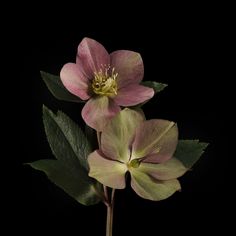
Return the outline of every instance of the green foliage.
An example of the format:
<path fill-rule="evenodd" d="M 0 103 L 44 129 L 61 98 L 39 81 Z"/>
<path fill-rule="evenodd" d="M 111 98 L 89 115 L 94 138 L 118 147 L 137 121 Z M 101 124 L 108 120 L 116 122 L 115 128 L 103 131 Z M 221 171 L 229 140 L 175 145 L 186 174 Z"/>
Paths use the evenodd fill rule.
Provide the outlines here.
<path fill-rule="evenodd" d="M 88 170 L 87 157 L 92 151 L 89 143 L 86 137 L 81 130 L 70 118 L 60 111 L 55 115 L 54 113 L 44 106 L 43 109 L 43 118 L 46 135 L 52 151 L 57 160 L 41 160 L 28 164 L 32 167 L 45 173 L 51 181 L 60 187 L 72 197 L 82 204 L 87 205 L 97 204 L 101 199 L 102 195 L 101 190 L 101 185 L 95 180 L 88 176 Z"/>
<path fill-rule="evenodd" d="M 199 141 L 199 140 L 179 140 L 176 151 L 174 155 L 177 159 L 178 159 L 183 163 L 185 167 L 190 168 L 198 161 L 200 157 L 204 152 L 204 151 L 208 145 L 208 143 L 200 142 Z"/>

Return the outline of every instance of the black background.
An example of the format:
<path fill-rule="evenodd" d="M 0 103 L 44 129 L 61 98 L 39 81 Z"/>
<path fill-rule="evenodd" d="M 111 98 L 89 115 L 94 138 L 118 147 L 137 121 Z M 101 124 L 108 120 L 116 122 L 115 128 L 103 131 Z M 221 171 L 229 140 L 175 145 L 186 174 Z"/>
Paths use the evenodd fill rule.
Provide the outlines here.
<path fill-rule="evenodd" d="M 130 16 L 128 11 L 116 13 L 111 11 L 108 15 L 104 14 L 104 20 L 100 18 L 101 12 L 96 15 L 87 12 L 80 18 L 75 15 L 69 18 L 59 13 L 45 18 L 43 12 L 35 16 L 33 12 L 22 25 L 21 45 L 23 66 L 20 72 L 20 130 L 20 154 L 16 155 L 15 170 L 16 176 L 15 187 L 17 195 L 16 211 L 12 212 L 11 220 L 18 224 L 19 230 L 30 235 L 38 233 L 45 234 L 49 232 L 53 234 L 67 232 L 66 235 L 105 235 L 105 225 L 106 209 L 102 204 L 86 207 L 79 204 L 54 185 L 43 174 L 21 164 L 44 158 L 53 158 L 45 136 L 42 121 L 42 103 L 54 111 L 61 110 L 82 126 L 84 124 L 80 114 L 83 105 L 58 101 L 50 93 L 40 77 L 39 71 L 43 70 L 57 75 L 65 63 L 75 61 L 77 46 L 84 37 L 90 37 L 102 43 L 109 52 L 120 49 L 127 49 L 141 53 L 145 68 L 145 75 L 144 80 L 154 80 L 158 82 L 167 83 L 169 86 L 144 106 L 144 111 L 148 119 L 155 118 L 162 118 L 177 121 L 181 139 L 199 139 L 210 144 L 200 161 L 194 166 L 193 170 L 179 179 L 182 185 L 182 192 L 174 194 L 171 198 L 160 202 L 152 202 L 139 198 L 129 187 L 124 190 L 117 191 L 114 222 L 114 235 L 168 235 L 174 232 L 188 235 L 196 233 L 203 233 L 222 230 L 226 232 L 229 228 L 227 221 L 230 208 L 230 190 L 227 185 L 228 181 L 227 172 L 230 160 L 228 152 L 228 137 L 225 131 L 225 126 L 227 122 L 227 94 L 222 87 L 228 83 L 224 75 L 224 48 L 227 31 L 222 22 L 220 14 L 215 15 L 206 11 L 173 14 L 168 11 L 160 17 L 155 11 L 147 18 L 142 14 L 134 12 Z M 119 22 L 112 21 L 119 18 Z M 87 21 L 89 17 L 92 22 Z"/>

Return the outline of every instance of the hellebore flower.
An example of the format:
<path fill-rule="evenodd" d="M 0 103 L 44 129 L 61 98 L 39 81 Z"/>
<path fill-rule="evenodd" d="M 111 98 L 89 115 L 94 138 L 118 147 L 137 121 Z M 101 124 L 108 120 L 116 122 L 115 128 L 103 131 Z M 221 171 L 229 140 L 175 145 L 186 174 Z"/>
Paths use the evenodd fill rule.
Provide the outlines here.
<path fill-rule="evenodd" d="M 144 198 L 157 201 L 167 198 L 172 195 L 175 191 L 180 190 L 180 184 L 177 178 L 183 175 L 187 170 L 179 160 L 173 157 L 178 141 L 178 132 L 177 125 L 173 122 L 159 119 L 145 120 L 144 115 L 137 111 L 126 108 L 113 118 L 105 128 L 101 135 L 101 149 L 95 151 L 89 155 L 88 160 L 90 169 L 89 176 L 94 178 L 103 184 L 111 188 L 122 189 L 126 187 L 125 178 L 126 173 L 130 171 L 131 179 L 131 186 L 138 195 Z"/>
<path fill-rule="evenodd" d="M 60 73 L 60 75 L 62 82 L 68 91 L 84 100 L 88 100 L 82 111 L 82 116 L 87 124 L 98 131 L 101 131 L 110 119 L 121 110 L 119 106 L 133 106 L 143 102 L 154 96 L 154 89 L 139 85 L 139 84 L 143 78 L 144 72 L 143 62 L 139 53 L 125 50 L 121 50 L 115 51 L 109 55 L 105 48 L 98 42 L 92 39 L 84 38 L 78 47 L 76 63 L 68 63 L 64 65 Z"/>

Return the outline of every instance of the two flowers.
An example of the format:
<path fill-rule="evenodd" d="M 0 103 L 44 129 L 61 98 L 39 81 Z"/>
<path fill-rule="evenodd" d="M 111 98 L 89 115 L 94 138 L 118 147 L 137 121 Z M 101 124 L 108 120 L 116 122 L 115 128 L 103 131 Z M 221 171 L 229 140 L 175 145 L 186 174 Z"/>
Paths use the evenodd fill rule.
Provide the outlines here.
<path fill-rule="evenodd" d="M 76 59 L 76 63 L 67 63 L 62 69 L 60 75 L 62 82 L 68 91 L 82 99 L 87 101 L 82 111 L 82 116 L 86 123 L 98 132 L 101 132 L 100 148 L 89 155 L 88 160 L 90 170 L 89 175 L 108 187 L 119 189 L 125 188 L 125 182 L 126 174 L 129 172 L 131 176 L 131 186 L 138 195 L 144 198 L 152 200 L 161 200 L 166 198 L 181 188 L 177 178 L 184 174 L 187 170 L 181 162 L 172 156 L 175 152 L 178 140 L 178 132 L 177 125 L 173 122 L 155 119 L 151 120 L 146 120 L 142 111 L 127 108 L 121 109 L 121 107 L 135 106 L 148 100 L 154 96 L 154 89 L 139 84 L 143 80 L 144 70 L 142 59 L 140 54 L 131 51 L 121 50 L 109 54 L 101 44 L 89 38 L 84 38 L 79 46 Z"/>

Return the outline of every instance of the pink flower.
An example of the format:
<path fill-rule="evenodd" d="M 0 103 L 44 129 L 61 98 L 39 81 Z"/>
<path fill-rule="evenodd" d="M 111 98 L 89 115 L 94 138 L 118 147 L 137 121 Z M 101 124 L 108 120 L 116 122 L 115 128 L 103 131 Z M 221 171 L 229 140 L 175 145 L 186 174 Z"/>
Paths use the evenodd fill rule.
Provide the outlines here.
<path fill-rule="evenodd" d="M 62 82 L 68 91 L 84 100 L 88 100 L 82 111 L 82 117 L 88 125 L 98 131 L 102 131 L 108 121 L 120 111 L 120 106 L 133 106 L 141 103 L 153 97 L 154 93 L 154 89 L 139 85 L 139 84 L 143 78 L 144 72 L 143 62 L 139 53 L 125 50 L 119 50 L 109 54 L 103 46 L 95 40 L 87 38 L 84 38 L 78 47 L 76 63 L 68 63 L 64 65 L 60 73 L 60 75 Z"/>

